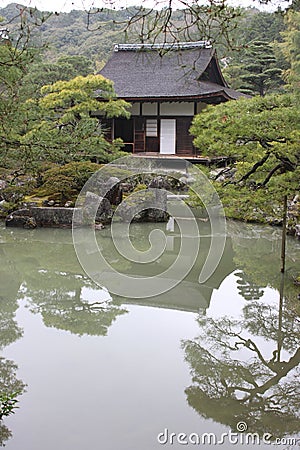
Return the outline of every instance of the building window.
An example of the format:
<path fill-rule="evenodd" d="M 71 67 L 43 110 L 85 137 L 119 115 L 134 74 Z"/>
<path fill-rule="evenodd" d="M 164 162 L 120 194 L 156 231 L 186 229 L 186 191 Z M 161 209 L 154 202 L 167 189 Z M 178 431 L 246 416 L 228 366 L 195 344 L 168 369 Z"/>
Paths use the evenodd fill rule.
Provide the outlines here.
<path fill-rule="evenodd" d="M 146 136 L 149 137 L 157 137 L 158 135 L 157 119 L 147 119 L 146 122 Z"/>

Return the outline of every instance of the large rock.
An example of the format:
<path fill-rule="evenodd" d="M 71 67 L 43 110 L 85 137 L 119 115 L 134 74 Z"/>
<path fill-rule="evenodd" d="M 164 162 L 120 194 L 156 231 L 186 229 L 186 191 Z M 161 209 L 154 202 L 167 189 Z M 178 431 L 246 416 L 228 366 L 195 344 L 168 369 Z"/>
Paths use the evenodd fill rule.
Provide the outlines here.
<path fill-rule="evenodd" d="M 91 187 L 94 194 L 105 198 L 109 201 L 111 205 L 119 205 L 122 201 L 122 189 L 120 180 L 116 177 L 110 177 L 106 182 L 96 177 Z"/>
<path fill-rule="evenodd" d="M 171 191 L 175 190 L 173 189 L 180 190 L 186 190 L 186 178 L 182 178 L 178 179 L 178 173 L 177 176 L 165 175 L 166 176 L 159 175 L 155 175 L 157 176 L 150 175 L 150 178 L 144 177 L 144 181 L 143 182 L 150 188 L 154 188 L 163 189 Z"/>
<path fill-rule="evenodd" d="M 85 223 L 89 223 L 100 222 L 106 223 L 110 221 L 112 216 L 112 210 L 111 205 L 108 199 L 100 196 L 92 192 L 87 191 L 84 202 L 83 209 L 83 218 Z"/>
<path fill-rule="evenodd" d="M 125 199 L 116 211 L 115 216 L 118 220 L 126 222 L 144 222 L 148 221 L 153 222 L 164 222 L 168 220 L 167 205 L 167 192 L 163 190 L 153 189 L 146 189 L 148 190 L 139 191 Z"/>

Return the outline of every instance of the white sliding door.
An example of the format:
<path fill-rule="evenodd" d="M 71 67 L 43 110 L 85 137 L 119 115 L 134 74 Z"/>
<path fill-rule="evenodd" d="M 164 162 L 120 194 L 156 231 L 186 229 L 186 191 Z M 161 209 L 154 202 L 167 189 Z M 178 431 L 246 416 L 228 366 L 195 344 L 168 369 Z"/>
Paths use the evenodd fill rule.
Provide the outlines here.
<path fill-rule="evenodd" d="M 176 144 L 176 119 L 161 119 L 160 128 L 160 153 L 165 154 L 175 154 Z"/>

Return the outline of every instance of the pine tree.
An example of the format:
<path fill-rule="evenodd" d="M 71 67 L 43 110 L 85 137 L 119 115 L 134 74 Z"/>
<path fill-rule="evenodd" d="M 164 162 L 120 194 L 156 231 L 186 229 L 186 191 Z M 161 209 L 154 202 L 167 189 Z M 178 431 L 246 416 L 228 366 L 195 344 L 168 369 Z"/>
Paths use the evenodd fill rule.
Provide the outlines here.
<path fill-rule="evenodd" d="M 248 48 L 243 59 L 242 64 L 244 73 L 240 76 L 241 82 L 240 91 L 252 95 L 257 95 L 264 96 L 275 88 L 283 84 L 281 77 L 282 69 L 278 67 L 277 61 L 273 50 L 271 44 L 263 41 L 254 41 Z"/>
<path fill-rule="evenodd" d="M 290 67 L 283 73 L 283 76 L 288 85 L 291 90 L 299 90 L 300 86 L 300 11 L 290 9 L 287 14 L 285 19 L 286 27 L 287 25 L 286 31 L 282 32 L 283 41 L 280 45 L 282 51 Z"/>

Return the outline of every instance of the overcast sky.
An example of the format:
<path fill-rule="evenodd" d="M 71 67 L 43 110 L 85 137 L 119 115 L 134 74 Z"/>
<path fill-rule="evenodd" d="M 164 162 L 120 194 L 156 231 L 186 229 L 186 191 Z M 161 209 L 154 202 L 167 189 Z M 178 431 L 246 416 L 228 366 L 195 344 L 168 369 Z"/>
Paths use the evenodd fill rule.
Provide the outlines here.
<path fill-rule="evenodd" d="M 46 11 L 68 12 L 74 9 L 88 9 L 91 7 L 112 7 L 113 3 L 115 5 L 124 7 L 137 4 L 141 4 L 141 1 L 137 0 L 68 0 L 22 0 L 18 3 L 28 6 L 37 7 L 39 10 Z M 229 0 L 231 4 L 243 6 L 258 6 L 258 2 L 255 0 Z M 161 4 L 169 2 L 159 0 L 146 0 L 142 3 L 147 7 L 153 6 L 156 2 Z M 5 7 L 8 3 L 17 2 L 17 0 L 0 0 L 0 7 Z M 273 8 L 274 10 L 280 2 L 280 0 L 272 0 Z M 173 0 L 175 5 L 176 0 Z"/>

